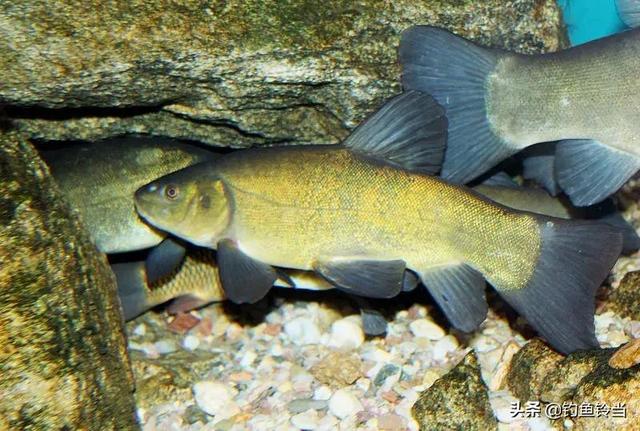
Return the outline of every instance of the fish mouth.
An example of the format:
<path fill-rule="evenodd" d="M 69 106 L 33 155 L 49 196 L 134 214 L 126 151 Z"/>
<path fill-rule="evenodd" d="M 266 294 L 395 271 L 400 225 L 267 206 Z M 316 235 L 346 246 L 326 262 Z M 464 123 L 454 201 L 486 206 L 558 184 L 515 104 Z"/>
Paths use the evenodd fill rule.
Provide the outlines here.
<path fill-rule="evenodd" d="M 136 210 L 145 220 L 149 220 L 149 214 L 148 209 L 153 206 L 154 200 L 154 195 L 158 189 L 157 185 L 152 183 L 141 187 L 135 191 L 134 196 L 134 205 Z"/>

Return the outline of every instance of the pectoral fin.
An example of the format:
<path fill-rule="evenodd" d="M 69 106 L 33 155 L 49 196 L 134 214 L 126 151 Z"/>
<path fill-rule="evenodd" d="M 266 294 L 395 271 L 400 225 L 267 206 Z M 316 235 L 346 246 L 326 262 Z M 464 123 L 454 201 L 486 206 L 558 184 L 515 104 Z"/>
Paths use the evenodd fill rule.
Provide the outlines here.
<path fill-rule="evenodd" d="M 226 295 L 232 302 L 239 303 L 255 303 L 265 296 L 278 278 L 278 274 L 274 268 L 268 265 L 253 259 L 242 252 L 234 241 L 227 239 L 220 241 L 217 246 L 217 255 L 219 267 L 220 277 L 223 289 Z"/>
<path fill-rule="evenodd" d="M 147 281 L 150 285 L 169 275 L 181 264 L 184 259 L 186 251 L 183 245 L 171 238 L 166 238 L 149 253 L 145 262 Z"/>
<path fill-rule="evenodd" d="M 313 269 L 339 289 L 349 293 L 371 298 L 387 298 L 395 296 L 402 290 L 406 263 L 401 260 L 381 261 L 338 258 L 325 261 L 319 261 Z"/>
<path fill-rule="evenodd" d="M 455 328 L 465 332 L 473 332 L 486 317 L 488 308 L 485 295 L 485 280 L 481 274 L 465 264 L 461 264 L 424 272 L 421 277 L 423 282 L 448 319 Z"/>

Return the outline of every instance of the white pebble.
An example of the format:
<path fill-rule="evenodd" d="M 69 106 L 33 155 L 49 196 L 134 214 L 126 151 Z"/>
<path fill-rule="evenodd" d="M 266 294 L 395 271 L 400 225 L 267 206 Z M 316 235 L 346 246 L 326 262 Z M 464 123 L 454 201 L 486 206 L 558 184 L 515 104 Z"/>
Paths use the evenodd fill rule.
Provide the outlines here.
<path fill-rule="evenodd" d="M 317 411 L 310 408 L 309 410 L 295 415 L 291 417 L 291 424 L 298 428 L 302 430 L 314 430 L 318 427 L 319 421 L 319 416 Z"/>
<path fill-rule="evenodd" d="M 200 342 L 199 338 L 193 335 L 187 335 L 184 339 L 182 344 L 185 349 L 190 350 L 192 351 L 197 349 L 200 343 Z"/>
<path fill-rule="evenodd" d="M 319 344 L 321 337 L 320 329 L 312 319 L 305 317 L 299 317 L 287 322 L 284 326 L 284 332 L 294 344 L 299 345 Z"/>
<path fill-rule="evenodd" d="M 240 364 L 244 369 L 248 368 L 252 366 L 257 357 L 257 356 L 256 352 L 252 350 L 248 350 L 243 356 L 241 360 L 240 359 Z"/>
<path fill-rule="evenodd" d="M 193 391 L 195 400 L 200 409 L 209 415 L 213 416 L 218 420 L 226 419 L 234 416 L 241 411 L 234 400 L 235 390 L 222 383 L 213 381 L 202 381 L 197 383 L 193 387 Z"/>
<path fill-rule="evenodd" d="M 457 339 L 453 335 L 448 335 L 441 339 L 436 342 L 433 348 L 433 354 L 434 360 L 438 361 L 446 359 L 448 353 L 454 352 L 459 346 Z"/>
<path fill-rule="evenodd" d="M 340 419 L 344 419 L 353 415 L 363 410 L 363 407 L 359 400 L 350 392 L 346 389 L 338 389 L 333 395 L 329 401 L 329 410 L 332 414 Z"/>
<path fill-rule="evenodd" d="M 348 317 L 334 322 L 331 327 L 331 332 L 328 344 L 330 347 L 334 347 L 340 349 L 356 349 L 363 344 L 365 336 L 361 326 Z"/>
<path fill-rule="evenodd" d="M 144 324 L 140 324 L 136 326 L 133 331 L 133 334 L 137 336 L 144 336 L 146 333 L 146 327 Z"/>
<path fill-rule="evenodd" d="M 333 392 L 329 386 L 325 385 L 321 385 L 315 389 L 313 397 L 314 400 L 328 400 L 332 397 Z"/>
<path fill-rule="evenodd" d="M 497 420 L 502 423 L 511 423 L 517 421 L 518 417 L 513 415 L 512 403 L 517 401 L 515 397 L 511 396 L 507 391 L 497 391 L 490 394 L 490 398 L 489 400 Z"/>
<path fill-rule="evenodd" d="M 438 325 L 432 321 L 422 318 L 412 321 L 409 326 L 411 331 L 415 337 L 419 337 L 426 338 L 432 340 L 439 340 L 443 338 L 446 334 L 444 330 Z"/>
<path fill-rule="evenodd" d="M 175 343 L 173 341 L 169 340 L 161 340 L 155 343 L 155 345 L 156 351 L 160 354 L 165 354 L 172 353 L 176 351 L 177 351 L 177 347 Z"/>
<path fill-rule="evenodd" d="M 542 417 L 537 417 L 527 420 L 527 423 L 531 431 L 553 431 L 557 428 L 552 427 L 550 421 L 546 417 L 540 416 Z"/>

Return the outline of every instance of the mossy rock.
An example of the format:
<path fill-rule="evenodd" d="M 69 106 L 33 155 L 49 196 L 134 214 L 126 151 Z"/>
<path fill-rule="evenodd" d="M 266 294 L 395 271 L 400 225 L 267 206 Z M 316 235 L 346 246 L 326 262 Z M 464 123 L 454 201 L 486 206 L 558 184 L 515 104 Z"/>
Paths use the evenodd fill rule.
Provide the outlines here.
<path fill-rule="evenodd" d="M 628 317 L 634 320 L 640 320 L 640 271 L 633 271 L 625 274 L 619 285 L 616 289 L 612 290 L 607 301 L 606 308 L 624 317 Z"/>
<path fill-rule="evenodd" d="M 476 355 L 472 350 L 466 355 L 464 359 L 445 375 L 434 382 L 432 386 L 420 394 L 419 398 L 412 408 L 412 415 L 418 423 L 421 430 L 497 430 L 497 420 L 493 414 L 489 401 L 487 388 L 482 379 Z"/>
<path fill-rule="evenodd" d="M 115 281 L 104 255 L 97 252 L 77 217 L 64 203 L 46 168 L 29 142 L 17 133 L 0 131 L 0 263 L 0 413 L 0 430 L 38 429 L 55 430 L 133 430 L 138 428 L 133 397 L 133 380 L 127 356 L 123 324 L 115 287 Z"/>
<path fill-rule="evenodd" d="M 93 140 L 128 133 L 161 135 L 235 147 L 264 144 L 337 143 L 386 98 L 400 91 L 400 71 L 396 56 L 401 31 L 416 23 L 441 26 L 488 46 L 528 53 L 557 50 L 565 40 L 558 7 L 554 0 L 490 0 L 479 2 L 457 0 L 333 1 L 322 5 L 308 0 L 231 0 L 226 2 L 143 0 L 117 0 L 106 3 L 93 0 L 32 0 L 28 2 L 1 2 L 0 15 L 4 30 L 0 37 L 0 103 L 5 104 L 16 125 L 33 137 L 56 140 L 77 139 Z"/>
<path fill-rule="evenodd" d="M 538 400 L 541 393 L 545 377 L 552 372 L 563 358 L 563 356 L 554 351 L 539 339 L 534 339 L 528 343 L 513 356 L 506 379 L 508 387 L 515 397 L 524 403 L 531 400 Z"/>

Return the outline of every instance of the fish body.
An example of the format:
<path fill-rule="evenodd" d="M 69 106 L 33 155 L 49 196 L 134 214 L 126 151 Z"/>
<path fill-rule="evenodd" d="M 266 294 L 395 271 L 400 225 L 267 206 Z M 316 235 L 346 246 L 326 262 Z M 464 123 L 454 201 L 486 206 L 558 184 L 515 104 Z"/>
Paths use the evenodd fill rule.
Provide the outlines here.
<path fill-rule="evenodd" d="M 442 172 L 443 177 L 458 183 L 466 183 L 522 149 L 541 142 L 559 141 L 556 150 L 555 175 L 560 186 L 577 206 L 585 206 L 599 202 L 614 192 L 632 175 L 640 169 L 640 83 L 640 29 L 628 31 L 554 53 L 535 55 L 523 55 L 484 48 L 441 29 L 427 26 L 416 26 L 403 33 L 399 54 L 405 88 L 429 92 L 446 108 L 449 121 L 449 139 Z"/>
<path fill-rule="evenodd" d="M 467 331 L 475 329 L 486 316 L 487 306 L 484 295 L 485 278 L 557 348 L 565 352 L 597 346 L 593 330 L 593 295 L 620 253 L 621 234 L 606 225 L 562 220 L 510 209 L 485 198 L 471 190 L 429 175 L 433 170 L 414 161 L 429 142 L 441 149 L 443 139 L 433 130 L 446 125 L 429 117 L 442 115 L 430 97 L 412 91 L 392 99 L 364 123 L 340 146 L 316 146 L 255 149 L 228 154 L 214 163 L 204 163 L 161 178 L 136 191 L 136 209 L 150 223 L 198 245 L 216 249 L 223 288 L 232 301 L 249 302 L 260 299 L 277 278 L 274 266 L 314 271 L 340 289 L 363 296 L 389 298 L 400 292 L 405 269 L 417 274 L 455 327 Z"/>
<path fill-rule="evenodd" d="M 136 189 L 154 179 L 192 164 L 212 159 L 215 154 L 195 146 L 168 139 L 156 138 L 119 138 L 101 142 L 79 144 L 56 150 L 43 151 L 43 156 L 63 194 L 71 206 L 78 210 L 97 248 L 104 253 L 117 253 L 143 249 L 158 245 L 167 234 L 142 221 L 134 209 L 133 196 Z"/>

